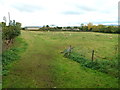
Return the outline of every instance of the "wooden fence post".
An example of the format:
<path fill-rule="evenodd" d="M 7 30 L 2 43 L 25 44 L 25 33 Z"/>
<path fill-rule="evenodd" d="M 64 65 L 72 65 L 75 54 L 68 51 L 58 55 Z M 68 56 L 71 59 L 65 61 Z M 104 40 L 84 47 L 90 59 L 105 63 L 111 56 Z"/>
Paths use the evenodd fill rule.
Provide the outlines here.
<path fill-rule="evenodd" d="M 94 59 L 94 50 L 92 50 L 92 62 Z"/>

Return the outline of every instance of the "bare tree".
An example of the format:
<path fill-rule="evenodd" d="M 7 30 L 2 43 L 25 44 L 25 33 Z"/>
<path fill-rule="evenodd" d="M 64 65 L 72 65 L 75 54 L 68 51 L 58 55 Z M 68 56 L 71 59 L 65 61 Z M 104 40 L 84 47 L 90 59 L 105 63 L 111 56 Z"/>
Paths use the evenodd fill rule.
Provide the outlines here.
<path fill-rule="evenodd" d="M 3 19 L 5 22 L 6 24 L 7 20 L 5 16 L 4 15 Z"/>

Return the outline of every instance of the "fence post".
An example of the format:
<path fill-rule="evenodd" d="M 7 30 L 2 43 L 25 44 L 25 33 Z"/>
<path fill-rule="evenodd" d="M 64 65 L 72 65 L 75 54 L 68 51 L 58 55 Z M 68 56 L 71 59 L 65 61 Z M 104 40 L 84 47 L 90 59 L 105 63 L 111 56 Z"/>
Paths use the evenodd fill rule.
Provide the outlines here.
<path fill-rule="evenodd" d="M 92 50 L 92 62 L 94 59 L 94 50 Z"/>

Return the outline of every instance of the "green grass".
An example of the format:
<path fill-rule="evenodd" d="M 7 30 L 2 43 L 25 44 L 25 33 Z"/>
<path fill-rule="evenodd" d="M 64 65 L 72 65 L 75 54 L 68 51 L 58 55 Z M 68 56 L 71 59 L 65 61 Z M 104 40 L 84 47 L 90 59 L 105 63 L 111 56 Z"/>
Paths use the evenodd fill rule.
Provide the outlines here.
<path fill-rule="evenodd" d="M 9 74 L 8 75 L 3 77 L 3 88 L 117 88 L 118 86 L 118 79 L 107 74 L 81 66 L 80 64 L 74 61 L 67 58 L 63 57 L 63 54 L 59 53 L 62 51 L 70 45 L 75 46 L 74 51 L 83 55 L 87 59 L 91 59 L 91 52 L 94 48 L 95 52 L 95 59 L 104 60 L 104 59 L 109 60 L 117 60 L 116 58 L 117 54 L 115 48 L 113 47 L 118 44 L 117 39 L 118 34 L 108 34 L 89 32 L 52 32 L 26 31 L 22 31 L 22 33 L 21 37 L 27 42 L 28 46 L 26 51 L 22 54 L 20 54 L 21 56 L 20 60 L 13 64 Z M 109 38 L 112 37 L 112 39 Z"/>

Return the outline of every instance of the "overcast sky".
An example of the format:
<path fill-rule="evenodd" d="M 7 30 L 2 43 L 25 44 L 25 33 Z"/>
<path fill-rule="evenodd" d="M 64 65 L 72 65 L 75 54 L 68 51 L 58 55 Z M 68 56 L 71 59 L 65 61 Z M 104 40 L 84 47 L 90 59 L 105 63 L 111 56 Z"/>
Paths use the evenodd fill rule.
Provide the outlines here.
<path fill-rule="evenodd" d="M 91 22 L 94 24 L 117 24 L 118 22 L 118 1 L 120 0 L 0 0 L 0 22 L 3 21 L 3 16 L 6 16 L 8 22 L 8 12 L 10 12 L 11 18 L 11 20 L 15 20 L 22 23 L 22 26 L 36 26 L 51 25 L 53 24 L 59 26 L 78 26 L 82 23 L 86 24 L 87 23 Z"/>

